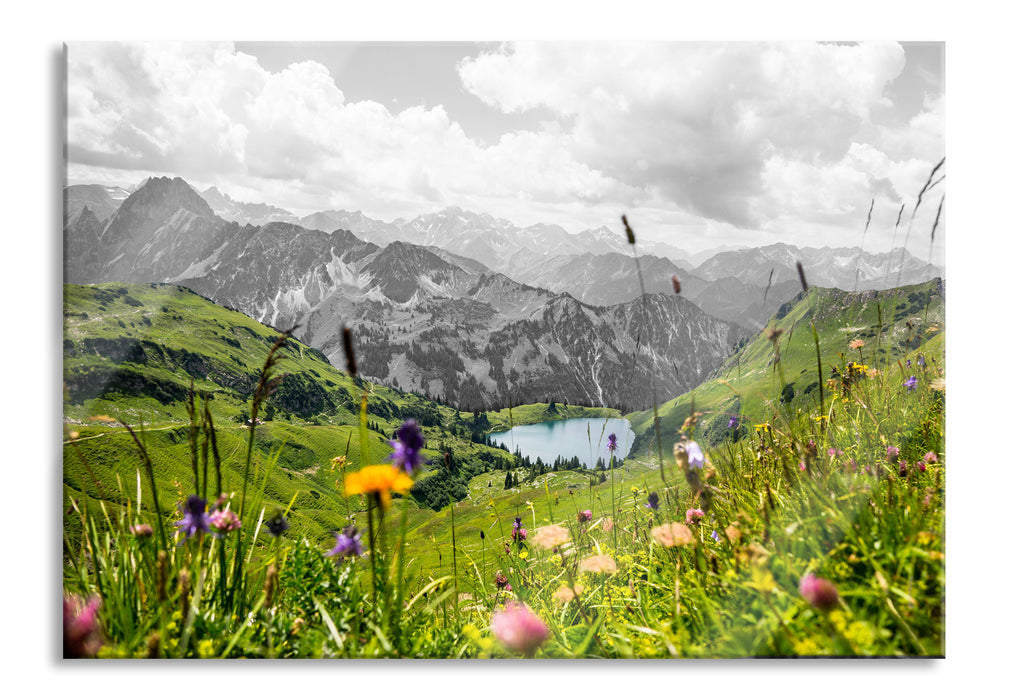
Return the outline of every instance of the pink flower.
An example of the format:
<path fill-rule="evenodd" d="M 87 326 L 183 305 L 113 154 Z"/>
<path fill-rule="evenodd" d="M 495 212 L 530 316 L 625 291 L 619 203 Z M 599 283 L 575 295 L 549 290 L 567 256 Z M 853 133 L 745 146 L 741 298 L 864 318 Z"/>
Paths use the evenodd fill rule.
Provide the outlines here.
<path fill-rule="evenodd" d="M 235 512 L 228 510 L 216 510 L 211 514 L 209 519 L 211 526 L 221 533 L 225 533 L 239 529 L 241 527 L 241 523 Z"/>
<path fill-rule="evenodd" d="M 800 580 L 799 591 L 803 598 L 813 607 L 819 610 L 827 611 L 837 606 L 839 602 L 839 597 L 837 589 L 830 581 L 818 577 L 812 574 L 808 574 Z"/>
<path fill-rule="evenodd" d="M 504 610 L 499 611 L 493 615 L 490 625 L 491 630 L 502 644 L 510 650 L 531 657 L 550 635 L 549 627 L 523 603 L 509 602 Z"/>
<path fill-rule="evenodd" d="M 140 523 L 142 524 L 137 524 L 130 527 L 130 532 L 135 536 L 139 538 L 145 538 L 153 536 L 153 529 L 151 525 L 146 523 Z"/>
<path fill-rule="evenodd" d="M 592 517 L 592 510 L 586 510 L 577 513 L 577 523 L 583 523 L 588 522 Z"/>
<path fill-rule="evenodd" d="M 930 451 L 924 455 L 923 460 L 924 462 L 932 464 L 938 463 L 938 457 L 934 452 Z"/>
<path fill-rule="evenodd" d="M 91 597 L 86 603 L 76 596 L 69 596 L 63 598 L 63 650 L 64 658 L 79 658 L 93 656 L 102 645 L 100 626 L 97 616 L 97 610 L 101 604 L 99 597 Z"/>
<path fill-rule="evenodd" d="M 685 519 L 686 525 L 691 525 L 695 524 L 701 520 L 705 515 L 703 510 L 691 508 L 686 511 Z"/>
<path fill-rule="evenodd" d="M 687 526 L 681 523 L 668 523 L 654 527 L 651 531 L 652 537 L 660 544 L 666 547 L 683 546 L 689 545 L 694 541 L 691 532 Z"/>

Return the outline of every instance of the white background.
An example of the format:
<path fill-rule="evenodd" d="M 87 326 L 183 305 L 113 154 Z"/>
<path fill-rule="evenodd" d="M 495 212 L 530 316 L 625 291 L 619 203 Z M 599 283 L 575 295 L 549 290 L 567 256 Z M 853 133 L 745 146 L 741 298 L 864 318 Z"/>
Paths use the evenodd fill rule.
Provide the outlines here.
<path fill-rule="evenodd" d="M 386 2 L 372 9 L 298 0 L 226 2 L 96 2 L 32 2 L 9 5 L 4 12 L 2 50 L 3 89 L 2 218 L 6 341 L 3 345 L 5 507 L 0 639 L 6 693 L 79 698 L 213 696 L 219 697 L 370 696 L 509 698 L 685 697 L 932 698 L 986 687 L 1000 667 L 1005 629 L 1005 439 L 1005 299 L 1001 273 L 1005 236 L 1006 167 L 1005 22 L 976 2 L 707 2 L 657 11 L 648 3 L 624 0 L 617 2 Z M 62 172 L 61 45 L 63 41 L 168 39 L 325 40 L 561 39 L 884 39 L 946 41 L 947 126 L 948 408 L 947 659 L 901 663 L 887 660 L 636 662 L 355 662 L 258 662 L 66 664 L 59 661 L 60 591 L 61 201 Z"/>

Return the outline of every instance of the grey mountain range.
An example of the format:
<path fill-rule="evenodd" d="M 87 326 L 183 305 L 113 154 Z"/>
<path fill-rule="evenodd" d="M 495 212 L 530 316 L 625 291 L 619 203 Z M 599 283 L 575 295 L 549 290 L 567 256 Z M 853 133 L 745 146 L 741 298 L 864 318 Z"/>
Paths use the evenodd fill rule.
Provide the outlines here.
<path fill-rule="evenodd" d="M 852 251 L 813 250 L 781 245 L 746 251 L 720 252 L 693 269 L 662 256 L 638 252 L 647 295 L 641 296 L 636 266 L 625 239 L 604 228 L 572 235 L 559 227 L 540 224 L 528 227 L 455 208 L 392 223 L 370 219 L 357 212 L 322 212 L 301 218 L 272 206 L 237 203 L 214 188 L 199 193 L 180 178 L 150 178 L 131 192 L 98 186 L 73 186 L 65 189 L 65 282 L 84 284 L 102 282 L 175 282 L 281 330 L 297 325 L 296 336 L 324 352 L 337 367 L 343 366 L 342 327 L 353 329 L 361 374 L 380 382 L 435 397 L 468 410 L 547 400 L 641 409 L 689 390 L 716 368 L 733 347 L 799 291 L 793 261 L 801 258 L 811 285 L 846 287 L 858 262 L 860 290 L 887 278 L 886 260 Z M 902 284 L 934 277 L 925 264 L 906 257 Z M 681 296 L 672 293 L 671 277 L 676 274 L 684 288 Z"/>

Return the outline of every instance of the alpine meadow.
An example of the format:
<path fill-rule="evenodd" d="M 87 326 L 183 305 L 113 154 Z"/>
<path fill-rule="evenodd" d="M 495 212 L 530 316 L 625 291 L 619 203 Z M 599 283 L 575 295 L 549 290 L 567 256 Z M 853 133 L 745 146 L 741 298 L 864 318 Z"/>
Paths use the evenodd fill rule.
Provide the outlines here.
<path fill-rule="evenodd" d="M 63 191 L 62 589 L 64 659 L 692 659 L 834 657 L 946 657 L 946 346 L 944 89 L 942 43 L 550 43 L 78 44 L 67 46 L 67 181 Z"/>

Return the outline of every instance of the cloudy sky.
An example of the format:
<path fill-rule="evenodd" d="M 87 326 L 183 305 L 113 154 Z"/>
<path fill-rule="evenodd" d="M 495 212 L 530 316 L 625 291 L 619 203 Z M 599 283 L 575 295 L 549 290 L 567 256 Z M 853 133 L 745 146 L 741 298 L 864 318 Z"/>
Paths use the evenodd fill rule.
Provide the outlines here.
<path fill-rule="evenodd" d="M 875 201 L 865 247 L 873 251 L 890 249 L 899 207 L 908 205 L 896 242 L 904 242 L 909 211 L 934 165 L 945 155 L 944 45 L 937 43 L 730 43 L 619 42 L 415 43 L 70 43 L 67 50 L 67 182 L 131 185 L 152 174 L 180 175 L 202 190 L 212 184 L 239 201 L 267 202 L 302 215 L 325 209 L 359 210 L 378 219 L 408 218 L 454 205 L 526 224 L 557 223 L 572 232 L 605 225 L 619 231 L 619 215 L 627 213 L 638 233 L 693 251 L 729 244 L 859 245 L 870 202 Z M 910 235 L 909 248 L 924 259 L 929 255 L 929 235 L 944 184 L 928 193 Z M 944 260 L 944 226 L 940 222 L 932 261 Z"/>

